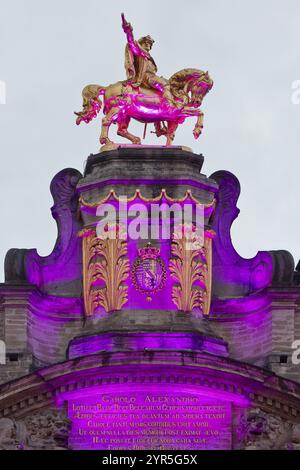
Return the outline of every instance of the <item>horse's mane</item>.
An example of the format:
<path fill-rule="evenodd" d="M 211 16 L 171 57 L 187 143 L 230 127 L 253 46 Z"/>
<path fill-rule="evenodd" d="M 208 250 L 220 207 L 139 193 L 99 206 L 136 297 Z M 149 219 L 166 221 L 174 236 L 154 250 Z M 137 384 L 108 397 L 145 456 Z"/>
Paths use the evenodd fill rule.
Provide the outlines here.
<path fill-rule="evenodd" d="M 187 82 L 193 82 L 202 78 L 208 83 L 213 83 L 208 74 L 209 73 L 204 71 L 192 68 L 186 68 L 177 72 L 170 77 L 169 81 L 172 94 L 176 97 L 181 99 L 185 97 L 188 99 L 188 95 L 184 88 Z"/>

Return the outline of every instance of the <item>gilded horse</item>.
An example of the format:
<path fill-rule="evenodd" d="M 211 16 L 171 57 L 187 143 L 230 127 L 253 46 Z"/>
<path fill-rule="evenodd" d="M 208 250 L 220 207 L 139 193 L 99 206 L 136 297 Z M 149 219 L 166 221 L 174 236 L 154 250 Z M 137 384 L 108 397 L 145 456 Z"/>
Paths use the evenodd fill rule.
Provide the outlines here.
<path fill-rule="evenodd" d="M 213 86 L 213 82 L 208 73 L 195 69 L 183 69 L 172 76 L 169 80 L 170 88 L 173 99 L 171 103 L 164 98 L 160 92 L 141 87 L 137 88 L 132 85 L 130 81 L 121 81 L 106 87 L 98 85 L 88 85 L 82 90 L 83 104 L 83 110 L 75 113 L 77 117 L 76 122 L 78 126 L 83 121 L 87 123 L 97 116 L 102 107 L 101 96 L 103 97 L 103 116 L 100 140 L 101 145 L 114 144 L 108 137 L 110 125 L 114 122 L 118 127 L 117 134 L 129 140 L 134 144 L 141 144 L 140 138 L 128 132 L 128 128 L 131 118 L 143 123 L 154 123 L 156 136 L 166 135 L 166 146 L 172 144 L 178 125 L 184 122 L 187 117 L 198 117 L 192 134 L 197 139 L 202 132 L 203 124 L 203 113 L 200 108 L 203 99 Z"/>

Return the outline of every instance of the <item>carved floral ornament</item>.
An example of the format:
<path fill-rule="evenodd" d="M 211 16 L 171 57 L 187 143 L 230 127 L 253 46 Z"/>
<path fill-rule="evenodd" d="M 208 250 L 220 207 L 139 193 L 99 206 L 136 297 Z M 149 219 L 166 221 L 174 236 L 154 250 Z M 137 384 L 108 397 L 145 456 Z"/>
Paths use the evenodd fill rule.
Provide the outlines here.
<path fill-rule="evenodd" d="M 189 312 L 195 309 L 205 315 L 209 314 L 211 295 L 211 278 L 212 256 L 212 249 L 211 244 L 214 232 L 210 230 L 206 230 L 203 238 L 198 234 L 195 227 L 191 224 L 190 226 L 177 226 L 174 231 L 171 246 L 172 257 L 169 262 L 170 275 L 177 281 L 173 286 L 172 291 L 172 299 L 177 308 L 185 312 Z"/>
<path fill-rule="evenodd" d="M 123 282 L 128 278 L 129 270 L 129 261 L 127 257 L 127 242 L 121 236 L 122 227 L 119 225 L 107 225 L 107 232 L 113 231 L 116 236 L 104 239 L 97 236 L 95 230 L 91 229 L 85 230 L 81 232 L 83 247 L 83 285 L 85 312 L 87 316 L 92 315 L 97 307 L 101 306 L 108 312 L 121 309 L 128 299 L 128 286 Z"/>
<path fill-rule="evenodd" d="M 83 285 L 85 312 L 87 316 L 93 315 L 100 306 L 107 312 L 121 310 L 128 301 L 128 286 L 130 282 L 139 293 L 145 295 L 146 300 L 151 301 L 156 294 L 164 289 L 168 277 L 173 281 L 171 299 L 177 309 L 186 312 L 194 311 L 205 315 L 209 314 L 211 295 L 211 277 L 212 251 L 211 244 L 214 233 L 212 230 L 205 230 L 201 237 L 192 224 L 175 225 L 171 240 L 171 256 L 169 260 L 162 259 L 159 248 L 145 242 L 145 246 L 139 249 L 136 258 L 130 262 L 128 254 L 128 242 L 125 229 L 121 223 L 110 223 L 106 226 L 104 235 L 97 235 L 95 227 L 83 229 L 79 234 L 82 239 L 83 261 Z M 138 197 L 144 201 L 151 202 L 165 199 L 175 201 L 163 190 L 159 197 L 148 199 L 142 197 L 140 191 L 136 190 L 134 196 L 129 199 L 134 200 Z M 112 189 L 106 198 L 96 203 L 88 203 L 81 199 L 81 204 L 91 209 L 114 198 L 116 201 L 118 197 Z M 192 199 L 193 203 L 198 202 L 192 195 L 191 191 L 187 191 L 184 197 L 176 203 Z M 214 210 L 214 201 L 206 206 L 209 216 Z"/>

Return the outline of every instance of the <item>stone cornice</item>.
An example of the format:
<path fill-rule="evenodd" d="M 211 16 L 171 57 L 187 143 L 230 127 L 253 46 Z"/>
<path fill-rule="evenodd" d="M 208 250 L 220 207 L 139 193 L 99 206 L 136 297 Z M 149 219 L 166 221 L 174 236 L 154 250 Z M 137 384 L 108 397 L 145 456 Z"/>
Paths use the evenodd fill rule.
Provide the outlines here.
<path fill-rule="evenodd" d="M 143 351 L 120 353 L 102 353 L 57 364 L 35 372 L 25 377 L 6 384 L 0 387 L 0 417 L 7 416 L 13 416 L 18 417 L 57 402 L 58 398 L 71 391 L 113 384 L 118 385 L 124 383 L 131 384 L 170 383 L 186 385 L 191 384 L 204 390 L 213 390 L 219 393 L 229 393 L 250 401 L 253 406 L 257 406 L 268 412 L 276 410 L 277 414 L 287 419 L 299 422 L 300 412 L 300 384 L 279 377 L 272 373 L 254 366 L 224 358 L 216 357 L 203 353 L 197 353 L 189 351 L 172 351 L 148 350 Z"/>
<path fill-rule="evenodd" d="M 268 294 L 268 290 L 264 289 L 261 291 L 240 297 L 219 299 L 213 299 L 210 315 L 210 319 L 214 321 L 234 321 L 248 315 L 260 313 L 265 315 L 270 310 L 271 302 L 271 298 Z"/>
<path fill-rule="evenodd" d="M 272 301 L 272 308 L 275 301 L 276 302 L 280 302 L 285 305 L 284 306 L 286 309 L 287 305 L 285 304 L 291 304 L 292 307 L 296 304 L 294 303 L 300 303 L 300 286 L 284 286 L 282 287 L 271 287 L 267 290 L 270 297 Z"/>

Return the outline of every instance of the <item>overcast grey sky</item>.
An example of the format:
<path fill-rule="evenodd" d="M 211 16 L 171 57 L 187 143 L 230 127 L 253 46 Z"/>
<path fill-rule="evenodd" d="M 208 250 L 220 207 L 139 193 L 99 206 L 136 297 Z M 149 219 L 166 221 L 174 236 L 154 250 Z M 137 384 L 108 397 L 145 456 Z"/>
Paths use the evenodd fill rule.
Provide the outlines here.
<path fill-rule="evenodd" d="M 178 131 L 174 144 L 190 146 L 195 153 L 203 153 L 205 157 L 203 172 L 208 175 L 217 170 L 224 169 L 231 171 L 239 178 L 242 190 L 238 205 L 241 211 L 232 231 L 235 247 L 243 257 L 253 257 L 258 250 L 288 249 L 297 261 L 300 256 L 300 222 L 299 139 L 300 105 L 292 104 L 292 83 L 300 78 L 300 0 L 185 0 L 143 1 L 61 0 L 0 0 L 0 79 L 7 84 L 6 104 L 0 104 L 1 205 L 0 272 L 3 280 L 3 262 L 6 251 L 11 247 L 26 248 L 36 247 L 42 256 L 50 253 L 56 240 L 56 225 L 49 212 L 52 202 L 49 187 L 52 177 L 64 167 L 73 167 L 82 171 L 87 155 L 97 152 L 101 117 L 87 125 L 76 126 L 73 111 L 81 109 L 81 90 L 88 83 L 106 85 L 125 78 L 123 63 L 125 39 L 120 22 L 120 12 L 125 11 L 137 37 L 149 34 L 156 40 L 152 51 L 161 75 L 168 77 L 185 66 L 209 70 L 215 86 L 202 104 L 205 115 L 204 132 L 198 141 L 194 141 L 192 133 L 194 121 L 186 122 Z M 141 135 L 143 130 L 141 123 L 130 127 Z M 155 137 L 149 135 L 146 143 L 159 143 Z"/>

